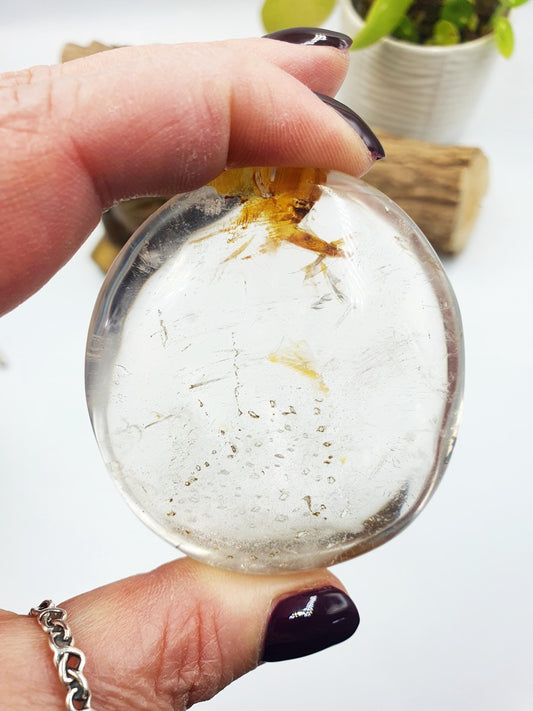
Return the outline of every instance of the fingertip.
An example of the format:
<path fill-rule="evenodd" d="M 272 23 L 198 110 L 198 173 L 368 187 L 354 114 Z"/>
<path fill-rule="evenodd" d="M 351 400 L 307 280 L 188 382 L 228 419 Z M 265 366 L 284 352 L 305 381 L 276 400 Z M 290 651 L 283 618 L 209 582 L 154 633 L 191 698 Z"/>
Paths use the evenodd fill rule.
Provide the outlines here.
<path fill-rule="evenodd" d="M 186 558 L 180 562 L 177 578 L 174 563 L 157 570 L 153 573 L 165 579 L 172 589 L 177 583 L 197 592 L 203 613 L 209 620 L 215 615 L 225 635 L 217 635 L 220 650 L 227 649 L 231 657 L 231 676 L 240 675 L 265 661 L 283 661 L 313 654 L 346 640 L 354 634 L 360 622 L 359 612 L 341 582 L 326 568 L 298 573 L 266 575 L 253 575 L 224 570 Z"/>
<path fill-rule="evenodd" d="M 370 154 L 371 158 L 375 161 L 385 158 L 385 152 L 381 143 L 374 132 L 366 122 L 348 106 L 329 96 L 318 93 L 315 95 L 325 104 L 330 107 L 343 119 L 347 122 L 364 143 Z"/>
<path fill-rule="evenodd" d="M 300 26 L 283 29 L 264 35 L 264 39 L 271 39 L 299 45 L 316 46 L 324 46 L 334 48 L 343 51 L 347 51 L 353 43 L 352 39 L 346 34 L 323 28 L 305 27 Z"/>
<path fill-rule="evenodd" d="M 345 641 L 353 635 L 359 626 L 360 619 L 358 610 L 347 593 L 334 586 L 330 585 L 293 594 L 279 601 L 272 610 L 266 630 L 262 656 L 262 660 L 270 662 L 284 661 L 310 655 Z"/>

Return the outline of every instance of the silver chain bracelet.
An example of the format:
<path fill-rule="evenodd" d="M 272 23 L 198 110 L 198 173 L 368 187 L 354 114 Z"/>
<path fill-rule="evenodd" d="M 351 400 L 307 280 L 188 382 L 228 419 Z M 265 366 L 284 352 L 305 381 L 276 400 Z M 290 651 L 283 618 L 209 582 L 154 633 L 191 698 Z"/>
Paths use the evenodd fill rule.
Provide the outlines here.
<path fill-rule="evenodd" d="M 75 647 L 70 629 L 66 621 L 67 613 L 64 609 L 56 607 L 51 600 L 45 600 L 36 608 L 31 609 L 29 614 L 37 619 L 41 627 L 49 636 L 49 644 L 54 654 L 54 663 L 58 671 L 61 682 L 67 687 L 66 711 L 92 711 L 91 702 L 91 695 L 83 671 L 85 664 L 85 656 L 82 651 Z"/>

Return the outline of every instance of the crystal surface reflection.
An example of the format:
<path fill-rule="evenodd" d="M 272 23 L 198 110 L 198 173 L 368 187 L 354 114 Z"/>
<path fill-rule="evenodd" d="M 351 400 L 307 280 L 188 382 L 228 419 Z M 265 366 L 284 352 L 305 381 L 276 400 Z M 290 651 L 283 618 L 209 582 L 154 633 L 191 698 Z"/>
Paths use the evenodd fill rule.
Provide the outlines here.
<path fill-rule="evenodd" d="M 109 272 L 95 308 L 87 347 L 86 386 L 91 421 L 108 469 L 132 508 L 152 529 L 186 553 L 205 562 L 251 573 L 327 566 L 362 553 L 386 541 L 408 524 L 432 494 L 453 449 L 462 395 L 463 352 L 461 322 L 455 298 L 438 258 L 416 227 L 394 203 L 367 185 L 339 173 L 305 169 L 258 168 L 228 171 L 208 187 L 171 199 L 134 235 Z"/>

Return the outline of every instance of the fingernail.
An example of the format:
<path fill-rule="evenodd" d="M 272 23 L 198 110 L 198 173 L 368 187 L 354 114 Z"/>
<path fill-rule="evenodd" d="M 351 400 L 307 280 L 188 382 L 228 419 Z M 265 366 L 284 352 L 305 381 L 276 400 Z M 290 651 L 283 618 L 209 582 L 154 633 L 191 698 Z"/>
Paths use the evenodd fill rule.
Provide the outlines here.
<path fill-rule="evenodd" d="M 280 601 L 273 610 L 267 629 L 262 660 L 266 662 L 282 661 L 309 655 L 346 640 L 356 631 L 360 620 L 356 605 L 345 593 L 333 587 L 326 587 L 321 589 L 292 596 Z"/>
<path fill-rule="evenodd" d="M 316 95 L 326 104 L 332 107 L 356 132 L 361 138 L 376 161 L 385 158 L 385 152 L 382 145 L 377 137 L 367 124 L 351 109 L 347 106 L 332 98 L 322 94 L 316 93 Z"/>
<path fill-rule="evenodd" d="M 294 28 L 285 29 L 265 35 L 264 37 L 294 44 L 307 45 L 314 45 L 331 47 L 346 51 L 352 45 L 352 39 L 345 34 L 326 29 L 309 27 L 296 27 Z"/>

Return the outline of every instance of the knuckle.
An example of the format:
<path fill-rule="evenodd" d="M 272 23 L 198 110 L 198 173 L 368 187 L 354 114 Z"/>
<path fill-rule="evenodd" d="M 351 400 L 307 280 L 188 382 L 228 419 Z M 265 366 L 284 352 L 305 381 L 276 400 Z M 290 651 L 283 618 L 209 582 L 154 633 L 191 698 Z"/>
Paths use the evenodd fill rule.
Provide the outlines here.
<path fill-rule="evenodd" d="M 173 602 L 167 605 L 163 626 L 163 632 L 157 661 L 156 678 L 157 697 L 169 699 L 169 709 L 185 709 L 200 701 L 208 700 L 232 679 L 230 665 L 224 655 L 221 640 L 222 628 L 216 605 L 204 597 L 191 595 L 187 600 L 180 600 L 181 609 L 177 610 Z M 168 582 L 175 588 L 175 578 Z M 187 588 L 194 590 L 193 584 Z"/>
<path fill-rule="evenodd" d="M 138 711 L 149 708 L 155 711 L 183 711 L 198 702 L 209 699 L 233 679 L 232 664 L 228 653 L 224 652 L 223 638 L 224 628 L 217 606 L 206 594 L 196 594 L 202 587 L 192 569 L 186 564 L 180 567 L 180 578 L 166 566 L 146 575 L 143 595 L 130 603 L 135 607 L 130 618 L 136 622 L 128 628 L 126 647 L 115 650 L 115 663 L 97 669 L 98 684 L 92 689 L 95 708 L 104 707 L 110 711 Z"/>
<path fill-rule="evenodd" d="M 216 694 L 230 680 L 225 678 L 225 664 L 221 648 L 216 612 L 197 609 L 189 618 L 187 626 L 184 631 L 186 635 L 187 643 L 184 647 L 185 653 L 181 655 L 180 668 L 177 689 L 177 700 L 182 703 L 183 708 L 187 708 L 198 702 L 207 700 Z"/>

